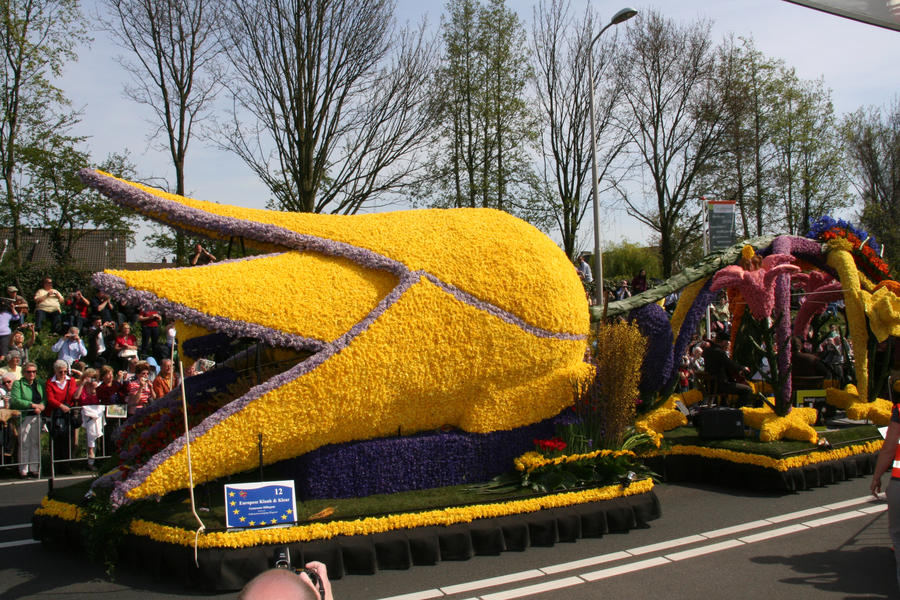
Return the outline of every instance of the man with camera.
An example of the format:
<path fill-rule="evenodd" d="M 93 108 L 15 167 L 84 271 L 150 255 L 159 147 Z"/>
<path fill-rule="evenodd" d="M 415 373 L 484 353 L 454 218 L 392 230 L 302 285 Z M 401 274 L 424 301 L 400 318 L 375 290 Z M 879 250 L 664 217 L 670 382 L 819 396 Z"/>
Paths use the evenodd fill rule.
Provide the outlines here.
<path fill-rule="evenodd" d="M 217 261 L 216 257 L 207 250 L 199 243 L 195 245 L 194 253 L 191 258 L 190 263 L 191 266 L 202 266 Z"/>
<path fill-rule="evenodd" d="M 317 561 L 307 563 L 303 569 L 294 569 L 291 564 L 290 553 L 288 547 L 278 548 L 275 563 L 275 568 L 265 571 L 246 584 L 239 596 L 239 600 L 333 600 L 332 588 L 328 578 L 326 565 Z"/>
<path fill-rule="evenodd" d="M 53 333 L 57 333 L 60 329 L 62 316 L 61 309 L 61 303 L 65 300 L 62 294 L 53 287 L 53 280 L 49 277 L 44 277 L 41 284 L 41 288 L 37 290 L 34 296 L 35 308 L 35 325 L 37 330 L 41 330 L 44 321 L 49 319 L 51 323 L 51 328 Z"/>
<path fill-rule="evenodd" d="M 7 296 L 12 302 L 23 321 L 24 321 L 28 314 L 29 310 L 28 304 L 24 297 L 18 293 L 19 291 L 17 287 L 11 285 L 7 287 Z"/>
<path fill-rule="evenodd" d="M 73 362 L 80 360 L 87 355 L 87 350 L 80 336 L 78 327 L 73 326 L 69 328 L 68 332 L 57 341 L 50 349 L 57 353 L 58 360 L 65 361 L 68 366 L 71 366 Z"/>

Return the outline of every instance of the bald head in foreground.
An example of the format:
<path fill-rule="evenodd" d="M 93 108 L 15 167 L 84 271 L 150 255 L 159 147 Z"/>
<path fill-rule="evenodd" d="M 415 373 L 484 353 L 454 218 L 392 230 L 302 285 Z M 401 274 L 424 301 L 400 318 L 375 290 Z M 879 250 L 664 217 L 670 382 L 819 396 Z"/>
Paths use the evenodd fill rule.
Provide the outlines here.
<path fill-rule="evenodd" d="M 297 574 L 292 570 L 276 568 L 265 571 L 246 584 L 239 596 L 239 600 L 333 600 L 331 586 L 327 576 L 326 566 L 320 562 L 311 562 L 306 564 L 306 568 L 316 572 L 323 584 L 325 594 L 322 598 L 316 588 L 306 573 Z"/>

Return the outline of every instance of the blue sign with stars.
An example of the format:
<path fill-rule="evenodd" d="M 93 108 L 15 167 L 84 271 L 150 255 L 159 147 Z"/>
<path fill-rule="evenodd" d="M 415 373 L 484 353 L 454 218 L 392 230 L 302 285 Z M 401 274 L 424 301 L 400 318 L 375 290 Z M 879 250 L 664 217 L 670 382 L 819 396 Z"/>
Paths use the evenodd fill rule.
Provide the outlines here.
<path fill-rule="evenodd" d="M 254 528 L 293 525 L 296 520 L 296 508 L 294 482 L 290 480 L 253 483 L 247 483 L 224 486 L 226 514 L 226 524 L 228 528 Z"/>

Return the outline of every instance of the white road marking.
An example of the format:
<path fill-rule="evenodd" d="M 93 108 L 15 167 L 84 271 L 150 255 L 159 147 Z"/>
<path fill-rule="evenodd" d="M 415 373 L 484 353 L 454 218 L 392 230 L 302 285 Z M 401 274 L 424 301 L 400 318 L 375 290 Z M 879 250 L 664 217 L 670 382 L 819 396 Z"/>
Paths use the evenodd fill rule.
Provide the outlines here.
<path fill-rule="evenodd" d="M 710 531 L 699 534 L 701 536 L 708 539 L 727 536 L 771 525 L 771 521 L 764 519 L 745 523 L 725 528 Z"/>
<path fill-rule="evenodd" d="M 801 524 L 795 524 L 764 532 L 744 537 L 738 539 L 747 544 L 762 541 L 805 530 L 809 528 Z"/>
<path fill-rule="evenodd" d="M 548 575 L 551 575 L 571 570 L 594 566 L 601 564 L 631 557 L 632 555 L 624 551 L 610 553 L 579 560 L 540 568 L 541 571 Z"/>
<path fill-rule="evenodd" d="M 429 600 L 435 598 L 444 597 L 444 593 L 437 589 L 431 589 L 402 595 L 394 596 L 382 600 Z"/>
<path fill-rule="evenodd" d="M 29 528 L 32 526 L 31 523 L 23 523 L 25 524 L 20 524 L 4 526 L 0 526 L 0 531 L 4 531 L 18 529 Z"/>
<path fill-rule="evenodd" d="M 872 514 L 880 512 L 887 512 L 887 504 L 882 504 L 880 505 L 875 505 L 858 509 L 860 513 L 861 512 L 867 514 Z"/>
<path fill-rule="evenodd" d="M 495 586 L 542 577 L 546 574 L 539 570 L 530 570 L 497 577 L 479 580 L 440 588 L 443 593 L 447 595 L 462 593 L 478 589 Z"/>
<path fill-rule="evenodd" d="M 583 574 L 579 577 L 589 582 L 629 573 L 669 563 L 672 562 L 663 557 L 657 557 L 655 558 L 647 559 L 601 570 Z"/>
<path fill-rule="evenodd" d="M 773 524 L 785 522 L 805 517 L 828 512 L 828 509 L 824 507 L 816 507 L 807 509 L 781 515 L 778 515 L 765 519 Z"/>
<path fill-rule="evenodd" d="M 803 522 L 802 525 L 812 528 L 830 524 L 858 517 L 865 514 L 858 510 L 846 512 L 809 521 Z"/>
<path fill-rule="evenodd" d="M 856 509 L 741 537 L 721 541 L 657 557 L 631 562 L 579 575 L 474 597 L 467 600 L 509 600 L 526 597 L 599 580 L 730 549 L 852 519 L 886 511 L 886 502 L 866 496 L 740 524 L 733 526 L 638 547 L 522 572 L 398 596 L 393 596 L 381 600 L 428 600 L 454 594 L 541 577 L 627 559 L 638 556 L 762 528 L 767 526 L 865 504 L 870 504 Z"/>
<path fill-rule="evenodd" d="M 867 504 L 875 500 L 874 496 L 869 495 L 851 499 L 850 499 L 829 504 L 824 506 L 827 510 L 839 510 L 845 508 L 847 508 L 861 504 Z"/>
<path fill-rule="evenodd" d="M 0 548 L 6 548 L 22 546 L 35 544 L 39 544 L 41 542 L 38 540 L 19 540 L 21 541 L 8 542 L 0 543 Z"/>
<path fill-rule="evenodd" d="M 651 553 L 697 542 L 706 541 L 706 538 L 699 535 L 692 535 L 684 537 L 653 544 L 632 549 L 626 550 L 626 552 L 634 556 Z"/>
<path fill-rule="evenodd" d="M 721 542 L 710 544 L 696 548 L 665 555 L 665 558 L 673 562 L 705 555 L 743 545 L 745 543 L 736 539 L 732 539 Z"/>
<path fill-rule="evenodd" d="M 480 596 L 481 600 L 511 600 L 517 598 L 527 597 L 576 585 L 580 585 L 586 583 L 583 579 L 576 577 L 569 577 L 567 578 L 550 581 L 521 588 Z"/>

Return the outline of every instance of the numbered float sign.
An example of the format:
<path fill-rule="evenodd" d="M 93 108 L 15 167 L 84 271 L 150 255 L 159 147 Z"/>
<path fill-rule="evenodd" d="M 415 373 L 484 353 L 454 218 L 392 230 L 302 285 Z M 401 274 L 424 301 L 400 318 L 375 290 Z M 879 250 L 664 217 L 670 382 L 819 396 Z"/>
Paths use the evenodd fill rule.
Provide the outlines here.
<path fill-rule="evenodd" d="M 290 480 L 253 483 L 246 483 L 224 486 L 226 514 L 226 524 L 228 528 L 254 528 L 293 525 L 296 520 L 296 506 L 294 482 Z"/>

